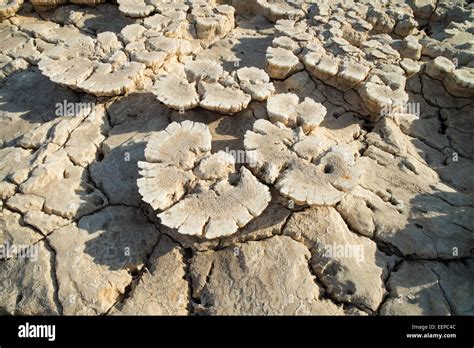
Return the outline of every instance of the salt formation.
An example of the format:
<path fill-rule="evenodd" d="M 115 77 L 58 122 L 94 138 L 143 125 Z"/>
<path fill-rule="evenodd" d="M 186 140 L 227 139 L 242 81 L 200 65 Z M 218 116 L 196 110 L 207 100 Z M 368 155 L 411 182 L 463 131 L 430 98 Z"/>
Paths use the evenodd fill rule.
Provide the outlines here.
<path fill-rule="evenodd" d="M 216 82 L 223 74 L 223 70 L 222 66 L 210 60 L 206 59 L 198 59 L 187 63 L 184 67 L 188 80 L 195 82 L 205 81 L 210 82 Z"/>
<path fill-rule="evenodd" d="M 171 2 L 160 4 L 160 12 L 146 18 L 141 24 L 137 23 L 125 26 L 118 35 L 111 32 L 102 32 L 95 39 L 84 35 L 81 41 L 69 37 L 65 39 L 55 38 L 60 44 L 52 50 L 43 52 L 39 65 L 40 70 L 53 81 L 71 88 L 100 96 L 111 96 L 129 93 L 142 88 L 148 81 L 144 70 L 149 69 L 154 73 L 164 70 L 167 64 L 173 61 L 179 61 L 201 49 L 201 45 L 206 46 L 219 39 L 225 37 L 234 26 L 234 8 L 224 5 L 210 8 L 206 5 L 195 3 L 192 7 Z M 223 112 L 234 112 L 247 106 L 247 96 L 241 96 L 241 105 L 223 106 Z M 207 98 L 212 100 L 214 94 L 225 95 L 233 98 L 233 93 L 223 91 L 217 85 L 206 89 L 212 91 Z M 135 11 L 140 3 L 124 3 L 125 8 Z M 203 102 L 211 109 L 220 109 L 214 101 Z M 183 108 L 195 107 L 192 101 L 184 104 Z M 187 20 L 187 10 L 190 11 L 191 24 Z M 171 107 L 182 107 L 177 103 L 171 102 Z M 161 99 L 168 100 L 166 96 L 159 93 Z M 156 86 L 162 86 L 163 82 L 158 82 Z M 167 85 L 171 86 L 171 81 L 167 80 Z M 145 4 L 146 9 L 152 5 Z"/>
<path fill-rule="evenodd" d="M 253 0 L 119 0 L 115 3 L 99 0 L 30 0 L 0 0 L 0 313 L 16 315 L 224 314 L 303 315 L 473 315 L 473 289 L 474 154 L 473 107 L 474 85 L 474 6 L 464 1 L 409 0 L 405 1 Z M 26 258 L 19 251 L 38 247 L 38 260 Z M 26 248 L 5 254 L 7 244 Z"/>
<path fill-rule="evenodd" d="M 131 17 L 145 17 L 152 13 L 156 8 L 152 5 L 148 3 L 150 2 L 143 0 L 119 0 L 118 2 L 120 11 Z"/>
<path fill-rule="evenodd" d="M 295 8 L 294 4 L 285 1 L 265 0 L 247 1 L 233 0 L 229 0 L 230 3 L 241 12 L 246 13 L 262 15 L 272 22 L 275 22 L 281 19 L 286 19 L 290 18 L 299 19 L 304 18 L 305 12 L 312 3 L 296 2 L 294 3 L 304 7 L 302 8 Z"/>
<path fill-rule="evenodd" d="M 200 85 L 200 94 L 202 95 L 202 99 L 200 103 L 200 106 L 206 109 L 218 112 L 229 114 L 239 112 L 247 107 L 251 99 L 251 97 L 239 89 L 231 87 L 225 87 L 218 83 L 210 83 L 202 82 Z"/>
<path fill-rule="evenodd" d="M 200 6 L 194 6 L 190 14 L 191 24 L 195 27 L 197 38 L 214 41 L 215 40 L 226 36 L 234 27 L 234 13 L 235 11 L 233 7 L 225 5 L 221 5 L 214 8 L 206 5 L 202 5 Z"/>
<path fill-rule="evenodd" d="M 188 121 L 180 123 L 173 122 L 164 130 L 153 135 L 145 150 L 145 162 L 138 162 L 142 178 L 138 179 L 139 191 L 145 202 L 150 203 L 153 209 L 162 211 L 158 216 L 163 224 L 176 229 L 182 234 L 198 236 L 209 239 L 230 235 L 262 213 L 270 201 L 269 189 L 262 184 L 244 166 L 232 177 L 235 170 L 233 157 L 221 152 L 211 154 L 211 134 L 204 124 Z"/>
<path fill-rule="evenodd" d="M 72 4 L 83 5 L 87 5 L 94 6 L 105 2 L 105 0 L 30 0 L 31 4 L 35 7 L 41 9 L 48 9 L 59 5 L 63 5 L 68 3 Z"/>
<path fill-rule="evenodd" d="M 302 70 L 302 66 L 297 57 L 293 53 L 292 51 L 282 48 L 278 48 L 268 47 L 265 68 L 266 72 L 274 79 L 285 79 L 292 74 L 297 71 Z"/>
<path fill-rule="evenodd" d="M 0 3 L 0 20 L 2 20 L 10 17 L 14 15 L 21 7 L 23 3 L 23 0 L 2 0 Z"/>
<path fill-rule="evenodd" d="M 273 90 L 272 86 L 268 81 L 268 76 L 256 75 L 259 77 L 254 77 L 250 74 L 245 75 L 243 71 L 240 72 L 242 90 L 233 77 L 223 71 L 222 67 L 218 64 L 209 60 L 203 59 L 198 59 L 187 63 L 183 66 L 184 72 L 180 77 L 168 75 L 160 78 L 154 86 L 154 92 L 159 100 L 169 107 L 178 110 L 186 110 L 191 109 L 199 105 L 203 108 L 209 110 L 224 114 L 234 114 L 243 110 L 247 107 L 252 98 L 249 94 L 245 93 L 242 89 L 254 95 L 256 99 L 264 99 Z"/>
<path fill-rule="evenodd" d="M 38 66 L 40 70 L 54 82 L 78 90 L 99 96 L 115 96 L 136 90 L 144 75 L 145 65 L 139 62 L 129 61 L 127 55 L 122 51 L 123 45 L 115 34 L 110 32 L 101 33 L 95 40 L 78 32 L 76 38 L 68 37 L 64 39 L 55 38 L 59 43 L 50 50 L 44 51 Z"/>
<path fill-rule="evenodd" d="M 474 68 L 467 67 L 463 67 L 463 68 L 455 70 L 447 74 L 446 78 L 443 80 L 446 90 L 455 96 L 460 97 L 470 97 L 474 96 Z"/>
<path fill-rule="evenodd" d="M 185 110 L 193 108 L 199 105 L 199 97 L 196 91 L 195 84 L 193 83 L 189 83 L 186 79 L 171 75 L 167 75 L 156 82 L 154 87 L 157 98 L 167 106 L 177 110 Z"/>
<path fill-rule="evenodd" d="M 249 156 L 253 159 L 251 166 L 256 175 L 269 184 L 274 184 L 276 189 L 283 195 L 291 199 L 297 204 L 320 205 L 332 205 L 338 203 L 345 195 L 349 191 L 357 185 L 360 174 L 354 165 L 354 155 L 347 146 L 340 145 L 334 146 L 331 140 L 322 133 L 316 132 L 306 136 L 298 132 L 299 128 L 295 129 L 288 128 L 281 123 L 272 124 L 266 120 L 257 120 L 254 125 L 253 130 L 246 133 L 244 143 L 245 148 Z"/>
<path fill-rule="evenodd" d="M 402 105 L 408 101 L 408 95 L 404 90 L 404 78 L 402 73 L 402 82 L 397 85 L 390 84 L 394 82 L 390 78 L 389 68 L 385 67 L 385 70 L 374 67 L 367 58 L 356 61 L 352 58 L 343 56 L 326 51 L 322 45 L 316 41 L 307 46 L 306 51 L 303 55 L 303 61 L 307 70 L 315 77 L 336 88 L 342 91 L 347 91 L 355 88 L 365 103 L 367 108 L 372 114 L 372 119 L 377 119 L 385 105 Z M 339 49 L 344 50 L 351 46 L 346 40 L 340 39 L 337 44 Z M 354 47 L 357 53 L 363 56 L 363 52 Z"/>
<path fill-rule="evenodd" d="M 245 92 L 251 95 L 252 99 L 259 101 L 263 101 L 276 91 L 268 76 L 265 71 L 255 68 L 240 68 L 236 73 L 241 89 Z"/>
<path fill-rule="evenodd" d="M 209 44 L 217 40 L 226 36 L 235 26 L 234 17 L 234 8 L 227 5 L 217 5 L 214 0 L 209 2 L 197 1 L 184 2 L 165 0 L 150 1 L 138 0 L 140 1 L 124 0 L 118 0 L 119 10 L 128 16 L 138 18 L 147 17 L 148 22 L 150 22 L 150 18 L 155 17 L 153 21 L 167 22 L 167 32 L 171 34 L 175 37 L 183 37 L 187 36 L 202 40 Z"/>
<path fill-rule="evenodd" d="M 270 97 L 267 103 L 267 111 L 269 120 L 273 122 L 273 123 L 280 122 L 292 128 L 295 127 L 301 127 L 305 133 L 308 133 L 318 126 L 319 126 L 326 114 L 326 108 L 321 104 L 316 102 L 310 98 L 305 98 L 303 102 L 299 103 L 299 99 L 297 95 L 290 93 L 286 94 L 281 94 Z"/>
<path fill-rule="evenodd" d="M 135 90 L 140 79 L 142 78 L 145 65 L 140 63 L 135 62 L 119 63 L 115 66 L 109 63 L 97 63 L 85 58 L 76 58 L 69 60 L 59 62 L 53 59 L 45 58 L 40 62 L 39 67 L 44 74 L 49 77 L 54 82 L 79 90 L 99 96 L 111 96 L 123 94 L 127 92 L 131 92 Z"/>

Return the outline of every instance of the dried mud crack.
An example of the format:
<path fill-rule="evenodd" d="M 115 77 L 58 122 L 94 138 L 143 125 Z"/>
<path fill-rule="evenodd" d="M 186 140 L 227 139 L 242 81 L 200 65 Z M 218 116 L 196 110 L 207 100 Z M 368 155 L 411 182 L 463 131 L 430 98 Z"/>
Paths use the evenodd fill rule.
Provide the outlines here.
<path fill-rule="evenodd" d="M 7 0 L 0 2 L 0 314 L 25 315 L 473 315 L 474 302 L 474 50 L 473 46 L 474 6 L 467 1 L 360 1 L 210 0 L 105 1 Z"/>

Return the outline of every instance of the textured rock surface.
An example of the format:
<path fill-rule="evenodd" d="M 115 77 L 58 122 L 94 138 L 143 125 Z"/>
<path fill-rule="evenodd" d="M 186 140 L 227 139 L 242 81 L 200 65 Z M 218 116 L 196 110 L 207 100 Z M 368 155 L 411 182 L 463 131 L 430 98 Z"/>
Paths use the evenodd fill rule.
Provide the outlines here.
<path fill-rule="evenodd" d="M 394 259 L 389 257 L 378 250 L 375 243 L 369 239 L 350 232 L 344 221 L 333 207 L 318 207 L 294 214 L 289 220 L 285 227 L 283 233 L 303 242 L 313 250 L 312 266 L 316 275 L 325 286 L 329 294 L 339 301 L 348 302 L 361 307 L 376 311 L 379 304 L 382 300 L 385 293 L 384 282 L 388 275 L 388 271 L 393 265 Z"/>
<path fill-rule="evenodd" d="M 474 6 L 465 1 L 397 0 L 378 2 L 363 1 L 119 0 L 115 3 L 97 0 L 0 0 L 0 314 L 171 315 L 232 314 L 473 315 L 474 225 L 474 100 Z"/>
<path fill-rule="evenodd" d="M 116 305 L 110 314 L 133 315 L 186 315 L 187 311 L 189 286 L 185 278 L 185 271 L 186 265 L 184 261 L 182 249 L 167 237 L 163 236 L 155 248 L 135 288 L 124 302 Z"/>
<path fill-rule="evenodd" d="M 0 304 L 0 310 L 2 314 L 19 315 L 58 315 L 61 311 L 57 296 L 55 280 L 52 275 L 54 271 L 54 256 L 50 249 L 46 246 L 44 242 L 40 242 L 31 249 L 33 253 L 24 255 L 30 255 L 25 257 L 21 256 L 15 257 L 2 262 L 2 266 L 0 269 Z"/>
<path fill-rule="evenodd" d="M 473 287 L 469 280 L 473 277 L 472 260 L 465 262 L 452 262 L 448 263 L 415 261 L 411 262 L 404 262 L 398 270 L 392 274 L 388 282 L 389 296 L 381 309 L 381 314 L 386 315 L 458 315 L 473 315 L 472 299 Z"/>
<path fill-rule="evenodd" d="M 50 240 L 56 255 L 56 264 L 58 284 L 58 295 L 63 307 L 64 314 L 72 314 L 93 315 L 106 313 L 119 299 L 132 279 L 131 272 L 139 270 L 144 266 L 147 255 L 151 252 L 158 237 L 153 225 L 148 222 L 138 209 L 121 206 L 105 208 L 97 213 L 81 218 L 77 226 L 71 225 L 60 229 L 51 235 Z"/>
<path fill-rule="evenodd" d="M 343 310 L 328 300 L 320 299 L 320 290 L 308 269 L 307 265 L 310 255 L 308 250 L 301 244 L 294 241 L 287 237 L 274 237 L 260 242 L 252 242 L 215 252 L 211 251 L 200 253 L 192 259 L 191 272 L 193 287 L 193 296 L 200 298 L 202 310 L 212 314 L 248 314 L 260 315 L 267 314 L 311 314 L 330 315 L 343 314 Z M 273 283 L 271 290 L 265 284 Z"/>

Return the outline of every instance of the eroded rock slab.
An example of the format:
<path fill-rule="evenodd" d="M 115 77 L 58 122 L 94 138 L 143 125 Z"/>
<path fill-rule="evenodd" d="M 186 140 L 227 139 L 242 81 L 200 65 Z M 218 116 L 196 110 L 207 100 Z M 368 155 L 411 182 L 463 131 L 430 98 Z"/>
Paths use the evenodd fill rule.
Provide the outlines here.
<path fill-rule="evenodd" d="M 317 314 L 378 315 L 472 314 L 472 274 L 474 203 L 473 159 L 474 27 L 472 3 L 427 0 L 399 2 L 231 0 L 221 1 L 119 0 L 117 4 L 94 0 L 32 0 L 21 8 L 23 0 L 0 0 L 0 246 L 39 247 L 38 261 L 26 260 L 18 253 L 5 254 L 0 262 L 0 311 L 4 314 Z M 174 121 L 188 124 L 189 132 L 173 132 Z M 71 113 L 58 109 L 58 105 L 84 108 Z M 173 240 L 159 234 L 154 225 Z"/>
<path fill-rule="evenodd" d="M 193 282 L 193 297 L 200 298 L 202 310 L 211 314 L 271 315 L 296 314 L 308 314 L 331 315 L 343 314 L 343 310 L 328 300 L 320 298 L 321 292 L 308 268 L 309 252 L 303 245 L 292 240 L 288 237 L 275 237 L 262 241 L 250 242 L 221 250 L 216 252 L 210 251 L 199 253 L 191 260 L 191 274 Z M 273 284 L 272 288 L 266 287 L 269 282 Z"/>
<path fill-rule="evenodd" d="M 2 314 L 17 315 L 56 315 L 61 314 L 61 306 L 56 297 L 56 290 L 55 279 L 53 278 L 54 266 L 54 255 L 45 242 L 42 241 L 30 247 L 30 252 L 24 254 L 25 256 L 12 258 L 1 262 L 0 273 L 0 310 Z"/>
<path fill-rule="evenodd" d="M 124 303 L 117 305 L 108 313 L 112 315 L 184 315 L 188 314 L 187 308 L 189 300 L 189 287 L 188 283 L 185 279 L 185 269 L 186 265 L 183 259 L 183 251 L 177 244 L 173 242 L 167 237 L 163 236 L 153 251 L 140 279 Z"/>
<path fill-rule="evenodd" d="M 149 223 L 140 211 L 134 208 L 119 206 L 105 208 L 96 213 L 82 218 L 77 225 L 70 225 L 56 231 L 49 237 L 56 254 L 56 268 L 59 290 L 58 295 L 63 307 L 64 314 L 98 315 L 106 313 L 118 300 L 132 280 L 131 272 L 139 270 L 143 267 L 147 256 L 151 251 L 158 238 L 158 233 L 153 224 Z"/>
<path fill-rule="evenodd" d="M 438 262 L 410 261 L 404 262 L 396 272 L 392 273 L 388 282 L 389 296 L 381 309 L 381 315 L 472 315 L 473 307 L 472 295 L 473 291 L 472 277 L 473 279 L 472 259 L 465 262 L 450 262 L 446 264 Z"/>
<path fill-rule="evenodd" d="M 379 251 L 375 243 L 369 239 L 358 235 L 350 231 L 341 217 L 333 207 L 315 207 L 292 215 L 285 227 L 283 233 L 303 242 L 312 250 L 313 257 L 311 263 L 316 275 L 325 286 L 329 294 L 339 301 L 352 303 L 371 310 L 376 311 L 384 296 L 385 292 L 384 282 L 393 263 L 394 259 Z"/>

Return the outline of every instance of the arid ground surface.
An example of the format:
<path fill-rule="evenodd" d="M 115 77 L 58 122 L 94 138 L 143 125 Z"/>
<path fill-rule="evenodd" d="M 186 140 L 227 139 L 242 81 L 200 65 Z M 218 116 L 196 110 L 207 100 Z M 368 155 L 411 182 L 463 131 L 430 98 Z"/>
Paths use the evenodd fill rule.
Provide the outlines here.
<path fill-rule="evenodd" d="M 275 1 L 265 0 L 191 1 L 147 1 L 119 0 L 119 4 L 96 1 L 37 1 L 0 0 L 0 99 L 0 314 L 92 315 L 149 314 L 155 315 L 234 314 L 387 315 L 474 315 L 474 6 L 464 1 L 423 0 L 399 1 Z"/>

